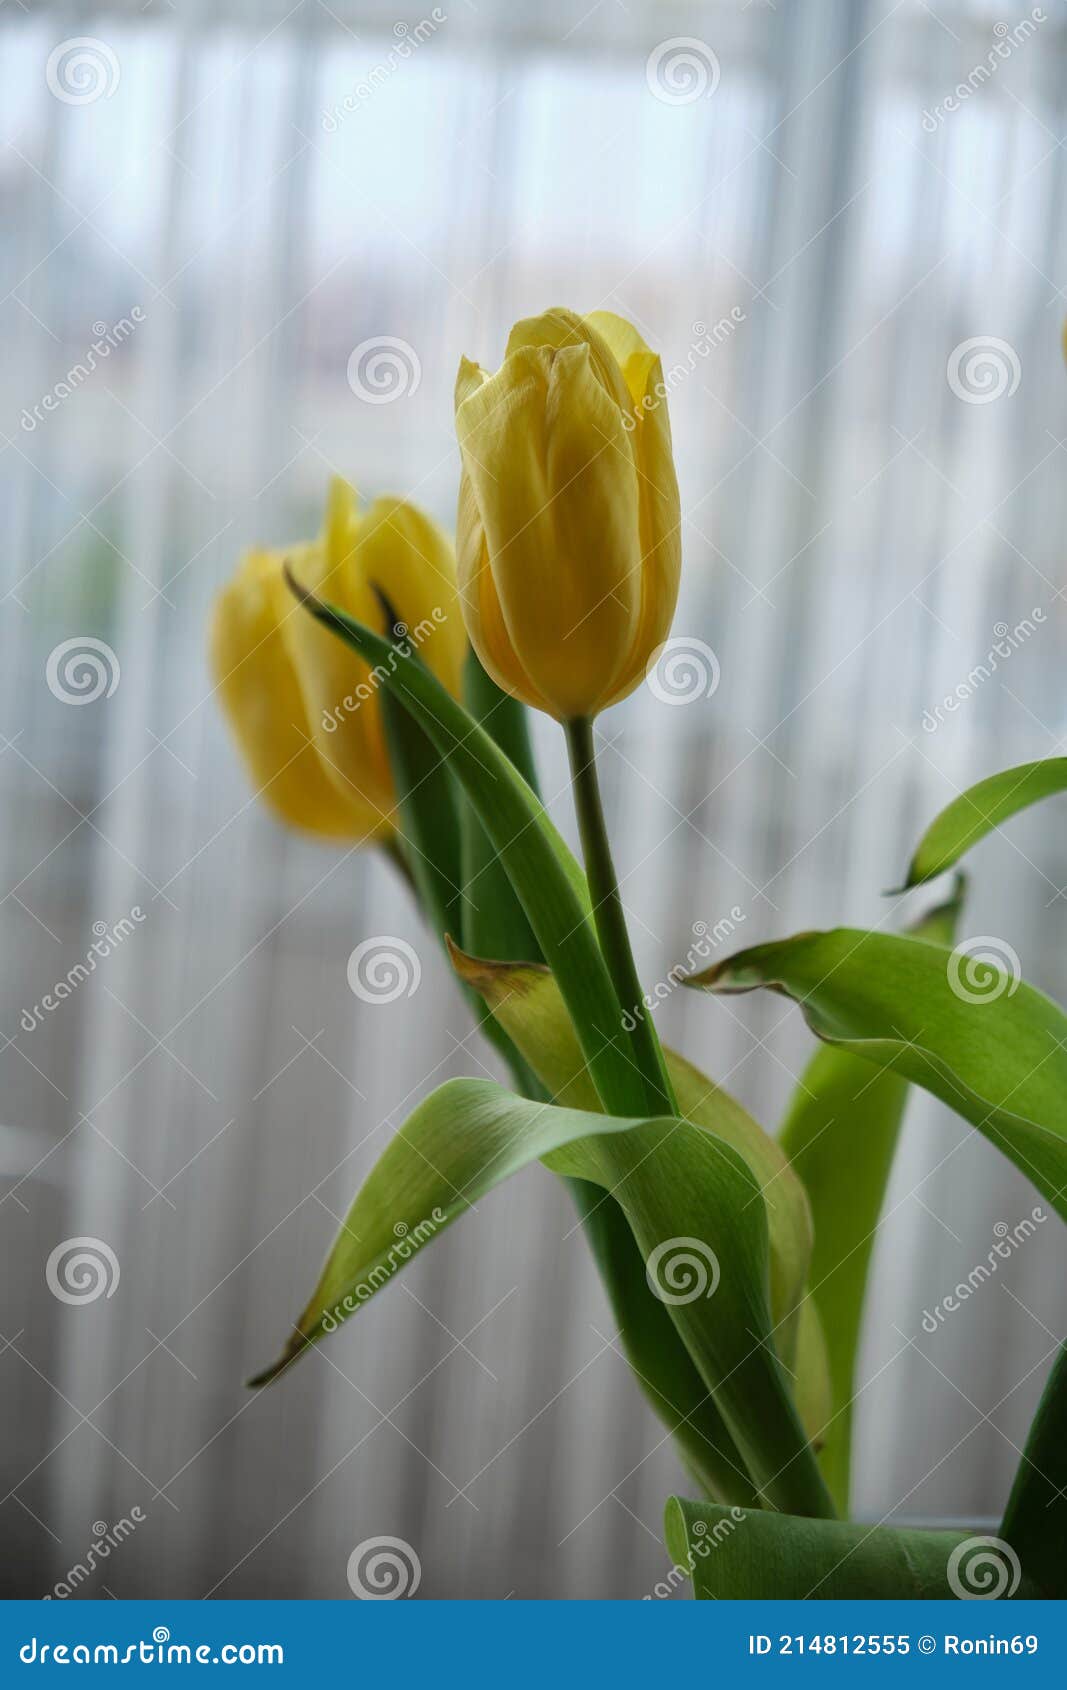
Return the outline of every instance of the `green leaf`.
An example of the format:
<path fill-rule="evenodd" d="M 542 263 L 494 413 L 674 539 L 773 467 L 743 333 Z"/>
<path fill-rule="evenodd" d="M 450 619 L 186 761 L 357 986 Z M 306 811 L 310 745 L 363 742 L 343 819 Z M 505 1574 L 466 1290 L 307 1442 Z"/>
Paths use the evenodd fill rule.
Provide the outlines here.
<path fill-rule="evenodd" d="M 383 684 L 413 715 L 454 771 L 521 900 L 540 949 L 551 961 L 564 986 L 574 1023 L 580 1027 L 599 1098 L 616 1113 L 641 1111 L 646 1092 L 629 1060 L 617 1000 L 593 934 L 584 877 L 531 791 L 493 742 L 421 665 L 405 659 L 369 630 L 304 595 L 294 581 L 294 588 L 318 617 L 381 668 Z M 632 1240 L 626 1245 L 627 1221 L 606 1205 L 597 1217 L 594 1245 L 609 1279 L 609 1296 L 627 1323 L 637 1369 L 654 1402 L 671 1407 L 668 1423 L 676 1426 L 681 1443 L 714 1445 L 717 1426 L 722 1447 L 721 1422 L 670 1313 L 665 1317 L 646 1287 L 641 1289 L 640 1260 Z M 739 1481 L 750 1491 L 748 1479 L 735 1473 L 737 1453 L 732 1444 L 724 1457 L 715 1456 L 725 1472 L 718 1488 L 724 1494 L 736 1494 Z M 590 1213 L 589 1197 L 577 1185 L 571 1187 L 582 1211 Z M 690 1467 L 700 1475 L 701 1448 L 687 1451 Z M 802 1460 L 796 1468 L 799 1487 L 807 1478 Z"/>
<path fill-rule="evenodd" d="M 678 1330 L 760 1493 L 769 1506 L 823 1514 L 831 1507 L 774 1351 L 767 1295 L 767 1222 L 757 1183 L 739 1154 L 706 1131 L 672 1117 L 630 1120 L 530 1102 L 489 1081 L 457 1080 L 448 1083 L 419 1105 L 371 1171 L 338 1236 L 312 1298 L 280 1360 L 255 1382 L 264 1383 L 368 1300 L 419 1246 L 443 1230 L 507 1175 L 540 1158 L 557 1173 L 594 1183 L 615 1195 Z"/>
<path fill-rule="evenodd" d="M 681 1113 L 688 1120 L 708 1130 L 740 1153 L 759 1185 L 767 1209 L 771 1258 L 770 1290 L 776 1349 L 788 1368 L 794 1363 L 798 1311 L 807 1279 L 812 1246 L 811 1214 L 803 1188 L 783 1151 L 732 1097 L 686 1060 L 669 1050 L 664 1052 Z M 454 968 L 464 984 L 479 993 L 557 1104 L 594 1111 L 599 1105 L 568 1013 L 553 975 L 546 968 L 470 957 L 449 945 Z"/>
<path fill-rule="evenodd" d="M 803 1295 L 812 1248 L 811 1216 L 804 1191 L 781 1149 L 731 1097 L 685 1059 L 666 1048 L 667 1068 L 684 1118 L 717 1134 L 741 1153 L 759 1183 L 767 1211 L 770 1252 L 770 1295 L 775 1347 L 784 1364 L 795 1374 L 798 1410 L 810 1438 L 821 1431 L 829 1417 L 831 1401 L 826 1350 L 817 1309 Z M 548 969 L 470 957 L 451 944 L 448 948 L 459 978 L 483 997 L 502 1031 L 512 1040 L 555 1102 L 592 1111 L 600 1107 L 558 987 Z M 654 1312 L 663 1306 L 648 1297 L 643 1261 L 627 1266 L 621 1246 L 597 1257 L 609 1263 L 620 1283 L 606 1282 L 623 1332 L 642 1333 L 647 1319 L 655 1332 L 643 1354 L 627 1352 L 638 1375 L 653 1373 L 649 1358 L 668 1341 Z M 601 1218 L 606 1201 L 602 1193 L 595 1204 L 585 1209 L 587 1228 L 595 1217 L 609 1230 L 613 1218 Z M 674 1357 L 675 1381 L 671 1399 L 682 1404 L 684 1366 Z M 745 1500 L 720 1488 L 716 1494 L 728 1500 Z M 641 1302 L 652 1302 L 653 1309 L 642 1311 Z"/>
<path fill-rule="evenodd" d="M 516 891 L 544 957 L 559 982 L 600 1098 L 613 1113 L 641 1114 L 650 1093 L 632 1062 L 614 988 L 595 937 L 584 876 L 535 794 L 493 740 L 422 664 L 337 608 L 318 601 L 287 571 L 290 586 L 311 614 L 357 650 L 371 666 L 380 666 L 383 689 L 397 698 L 425 730 L 471 802 Z"/>
<path fill-rule="evenodd" d="M 622 1208 L 610 1193 L 589 1180 L 569 1178 L 565 1181 L 572 1193 L 608 1297 L 619 1334 L 618 1341 L 631 1368 L 655 1411 L 672 1435 L 687 1470 L 708 1496 L 721 1501 L 760 1505 L 743 1458 L 673 1322 L 668 1307 L 650 1291 L 643 1258 Z"/>
<path fill-rule="evenodd" d="M 403 867 L 407 870 L 423 915 L 441 942 L 448 933 L 459 930 L 464 920 L 464 870 L 461 847 L 461 808 L 469 810 L 444 760 L 424 730 L 396 698 L 383 688 L 379 702 L 397 802 L 398 839 L 394 844 Z M 471 1007 L 482 1031 L 506 1061 L 521 1089 L 527 1089 L 529 1072 L 507 1035 L 486 1016 L 477 994 L 467 992 Z M 397 615 L 383 594 L 379 593 L 387 628 L 397 629 Z M 402 635 L 393 653 L 409 649 Z"/>
<path fill-rule="evenodd" d="M 542 960 L 542 952 L 508 874 L 473 805 L 468 800 L 462 805 L 461 820 L 464 902 L 462 926 L 453 926 L 449 931 L 462 934 L 463 948 L 479 955 L 503 959 Z M 524 705 L 498 688 L 471 650 L 465 662 L 463 681 L 463 700 L 471 715 L 491 736 L 536 796 L 537 785 Z"/>
<path fill-rule="evenodd" d="M 309 610 L 373 664 L 383 665 L 383 685 L 399 698 L 423 726 L 470 799 L 515 888 L 544 955 L 558 981 L 601 1103 L 615 1115 L 638 1116 L 645 1112 L 649 1089 L 632 1063 L 616 995 L 593 932 L 584 877 L 531 790 L 484 731 L 422 666 L 393 652 L 387 642 L 340 611 L 312 599 L 290 575 L 290 584 Z M 781 1449 L 792 1441 L 793 1452 L 775 1482 L 777 1489 L 793 1496 L 799 1512 L 825 1509 L 829 1504 L 809 1447 L 803 1441 L 793 1405 L 769 1346 L 763 1364 L 772 1363 L 777 1399 L 775 1412 L 746 1418 L 738 1447 L 761 1446 L 765 1453 L 752 1470 L 753 1476 L 779 1470 Z M 671 1318 L 703 1376 L 702 1357 L 693 1353 L 687 1322 L 672 1305 Z"/>
<path fill-rule="evenodd" d="M 910 864 L 903 890 L 919 885 L 955 865 L 970 848 L 1003 822 L 1034 803 L 1067 790 L 1067 758 L 1054 758 L 1020 765 L 993 775 L 972 786 L 941 811 L 923 835 Z"/>
<path fill-rule="evenodd" d="M 1015 1549 L 1024 1568 L 1032 1571 L 1058 1600 L 1067 1596 L 1067 1361 L 1067 1346 L 1061 1349 L 1048 1381 L 1025 1444 L 999 1534 Z"/>
<path fill-rule="evenodd" d="M 650 1293 L 642 1258 L 627 1221 L 614 1198 L 586 1180 L 566 1179 L 603 1281 L 628 1361 L 657 1413 L 674 1436 L 690 1474 L 712 1496 L 755 1503 L 757 1499 L 743 1462 L 663 1303 Z M 462 921 L 456 898 L 442 899 L 427 873 L 416 874 L 420 893 L 440 933 L 463 931 L 466 943 L 486 956 L 540 960 L 540 949 L 502 863 L 470 802 L 461 796 L 458 805 L 446 765 L 421 728 L 396 698 L 383 699 L 391 756 L 407 838 L 415 832 L 418 847 L 429 863 L 438 844 L 448 866 L 438 874 L 450 895 L 462 871 Z M 464 702 L 535 791 L 536 781 L 524 707 L 496 686 L 471 651 L 464 669 Z M 503 1051 L 522 1094 L 543 1099 L 543 1090 L 502 1026 L 486 1009 L 479 994 L 467 987 L 485 1033 Z M 407 822 L 407 794 L 415 799 L 413 826 Z M 590 1109 L 599 1105 L 590 1081 Z"/>
<path fill-rule="evenodd" d="M 667 1307 L 650 1292 L 643 1260 L 628 1223 L 615 1198 L 587 1180 L 565 1179 L 599 1270 L 627 1360 L 658 1415 L 671 1432 L 690 1474 L 713 1497 L 756 1503 L 756 1496 L 742 1459 L 672 1321 Z M 542 953 L 508 876 L 472 804 L 464 800 L 461 812 L 464 891 L 463 943 L 481 957 L 540 962 Z M 472 649 L 465 663 L 463 701 L 473 717 L 488 731 L 535 793 L 538 788 L 525 707 L 493 683 Z M 544 1085 L 475 991 L 490 1029 L 506 1041 L 527 1073 L 518 1087 L 526 1096 L 545 1097 Z M 600 1108 L 595 1089 L 589 1081 L 587 1108 Z M 522 1070 L 512 1061 L 517 1080 Z"/>
<path fill-rule="evenodd" d="M 396 794 L 399 831 L 419 901 L 430 924 L 439 935 L 456 930 L 462 919 L 462 876 L 459 811 L 453 779 L 426 733 L 394 699 L 384 692 L 379 703 Z"/>
<path fill-rule="evenodd" d="M 965 944 L 954 951 L 916 939 L 852 929 L 806 933 L 741 952 L 686 982 L 719 992 L 740 992 L 766 987 L 798 1002 L 815 1035 L 923 1086 L 972 1123 L 1031 1179 L 1061 1217 L 1067 1217 L 1067 1018 L 1062 1009 L 1013 973 L 999 971 L 967 957 Z"/>
<path fill-rule="evenodd" d="M 849 1522 L 806 1518 L 689 1501 L 675 1497 L 668 1500 L 665 1521 L 666 1544 L 675 1567 L 665 1581 L 664 1595 L 691 1575 L 697 1599 L 855 1600 L 864 1599 L 952 1600 L 962 1596 L 1011 1592 L 1016 1600 L 1048 1595 L 998 1540 L 962 1531 L 903 1529 Z"/>
<path fill-rule="evenodd" d="M 908 1094 L 907 1079 L 891 1069 L 879 1069 L 850 1050 L 824 1044 L 815 1051 L 799 1083 L 779 1135 L 779 1143 L 802 1180 L 811 1204 L 814 1232 L 810 1294 L 818 1308 L 827 1347 L 833 1399 L 820 1450 L 820 1464 L 841 1514 L 848 1509 L 854 1373 L 870 1257 Z M 950 901 L 930 912 L 912 931 L 914 937 L 938 944 L 951 943 L 964 892 L 961 876 Z"/>

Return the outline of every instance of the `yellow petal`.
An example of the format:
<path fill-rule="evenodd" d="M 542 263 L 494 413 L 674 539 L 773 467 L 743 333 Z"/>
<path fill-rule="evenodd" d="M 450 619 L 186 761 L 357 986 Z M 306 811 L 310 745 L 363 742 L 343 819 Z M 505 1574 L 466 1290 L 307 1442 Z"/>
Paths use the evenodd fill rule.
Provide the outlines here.
<path fill-rule="evenodd" d="M 617 357 L 597 326 L 597 317 L 622 322 L 608 313 L 593 314 L 586 319 L 563 307 L 553 307 L 538 316 L 521 320 L 513 326 L 507 343 L 506 357 L 519 350 L 540 347 L 562 350 L 568 347 L 588 346 L 593 358 L 593 367 L 608 393 L 623 411 L 628 408 L 628 396 Z"/>
<path fill-rule="evenodd" d="M 631 435 L 637 463 L 640 514 L 641 568 L 641 611 L 632 651 L 606 702 L 614 704 L 629 694 L 641 680 L 653 652 L 667 639 L 675 610 L 681 573 L 681 511 L 662 368 L 659 358 L 651 353 L 633 352 L 626 366 L 635 383 L 642 368 L 644 386 L 635 389 L 637 423 Z"/>
<path fill-rule="evenodd" d="M 327 775 L 343 798 L 368 810 L 385 826 L 392 814 L 394 796 L 375 683 L 371 680 L 369 666 L 346 644 L 294 602 L 294 611 L 282 623 L 285 645 L 300 688 L 313 741 Z M 294 569 L 302 585 L 370 626 L 381 627 L 381 612 L 369 584 L 361 577 L 356 560 L 359 530 L 354 491 L 336 479 L 330 489 L 323 539 L 306 549 Z"/>
<path fill-rule="evenodd" d="M 490 568 L 508 638 L 521 668 L 559 718 L 593 710 L 625 663 L 640 614 L 641 587 L 637 482 L 633 453 L 621 413 L 594 369 L 597 353 L 585 342 L 554 351 L 542 346 L 517 348 L 497 375 L 487 380 L 459 406 L 457 427 L 463 462 L 484 528 Z"/>
<path fill-rule="evenodd" d="M 455 388 L 454 401 L 456 410 L 469 397 L 479 389 L 488 378 L 488 373 L 477 364 L 465 357 L 461 357 Z"/>
<path fill-rule="evenodd" d="M 551 714 L 550 707 L 522 667 L 507 632 L 489 564 L 484 528 L 467 471 L 461 469 L 457 523 L 457 566 L 463 618 L 472 643 L 482 665 L 501 688 L 525 702 Z"/>
<path fill-rule="evenodd" d="M 464 359 L 456 386 L 456 420 L 463 464 L 458 539 L 463 614 L 482 661 L 499 683 L 524 700 L 562 718 L 593 713 L 633 689 L 657 646 L 668 634 L 677 595 L 680 567 L 680 507 L 661 364 L 635 327 L 614 313 L 597 311 L 584 318 L 562 307 L 517 322 L 509 337 L 505 363 L 494 376 Z"/>
<path fill-rule="evenodd" d="M 327 779 L 315 750 L 302 694 L 289 662 L 281 625 L 295 606 L 281 576 L 282 554 L 254 551 L 246 555 L 234 577 L 216 597 L 209 632 L 209 654 L 215 685 L 254 787 L 283 822 L 325 836 L 358 840 L 368 837 L 380 825 L 377 814 L 345 799 Z"/>
<path fill-rule="evenodd" d="M 635 327 L 619 315 L 606 311 L 591 312 L 585 322 L 595 331 L 609 349 L 621 373 L 632 402 L 639 402 L 646 390 L 648 368 L 656 357 Z"/>
<path fill-rule="evenodd" d="M 426 513 L 396 497 L 381 497 L 374 502 L 363 521 L 358 544 L 358 568 L 363 579 L 383 592 L 408 631 L 408 640 L 453 696 L 459 696 L 467 639 L 459 607 L 454 550 L 445 533 Z M 382 626 L 381 610 L 375 611 L 372 626 Z"/>

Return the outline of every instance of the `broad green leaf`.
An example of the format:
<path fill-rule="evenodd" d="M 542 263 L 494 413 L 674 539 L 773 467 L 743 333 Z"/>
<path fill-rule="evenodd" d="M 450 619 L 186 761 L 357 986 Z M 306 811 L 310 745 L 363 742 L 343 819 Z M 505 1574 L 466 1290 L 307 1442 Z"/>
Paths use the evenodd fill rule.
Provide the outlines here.
<path fill-rule="evenodd" d="M 464 901 L 462 925 L 449 928 L 453 934 L 462 934 L 463 947 L 474 954 L 502 959 L 540 961 L 543 955 L 502 861 L 469 799 L 462 805 L 461 822 Z M 486 673 L 472 649 L 464 666 L 463 699 L 470 714 L 491 736 L 536 796 L 537 783 L 524 706 L 499 688 Z"/>
<path fill-rule="evenodd" d="M 818 1308 L 826 1341 L 832 1389 L 832 1407 L 823 1436 L 819 1462 L 841 1514 L 848 1508 L 854 1370 L 871 1253 L 908 1094 L 907 1079 L 891 1069 L 880 1069 L 847 1049 L 821 1044 L 804 1071 L 784 1121 L 778 1141 L 804 1183 L 815 1224 L 810 1295 Z M 963 895 L 962 876 L 950 901 L 931 912 L 912 931 L 913 937 L 939 944 L 951 944 Z"/>
<path fill-rule="evenodd" d="M 631 1060 L 616 993 L 595 937 L 584 876 L 534 792 L 489 735 L 421 663 L 339 609 L 313 598 L 290 572 L 289 583 L 308 611 L 379 669 L 382 688 L 402 703 L 432 740 L 472 804 L 515 889 L 545 959 L 558 980 L 601 1101 L 614 1113 L 640 1114 L 653 1095 Z"/>
<path fill-rule="evenodd" d="M 806 933 L 739 953 L 686 982 L 719 992 L 743 992 L 766 986 L 799 1003 L 813 1033 L 925 1087 L 978 1128 L 1031 1179 L 1061 1217 L 1067 1218 L 1067 1016 L 1060 1007 L 1010 972 L 998 971 L 967 956 L 965 943 L 954 951 L 914 938 L 850 929 Z"/>
<path fill-rule="evenodd" d="M 1060 1599 L 1067 1598 L 1067 1347 L 1063 1347 L 1053 1367 L 1027 1439 L 1000 1530 L 1000 1536 L 1013 1546 L 1024 1568 L 1047 1587 L 1049 1593 Z"/>
<path fill-rule="evenodd" d="M 939 813 L 923 835 L 910 864 L 903 890 L 909 889 L 933 878 L 956 864 L 969 849 L 1002 823 L 1034 803 L 1067 790 L 1067 758 L 1060 757 L 1024 764 L 987 777 L 964 792 Z"/>
<path fill-rule="evenodd" d="M 684 1346 L 679 1344 L 666 1306 L 650 1293 L 643 1260 L 615 1199 L 595 1186 L 575 1190 L 574 1195 L 609 1295 L 629 1361 L 653 1397 L 667 1395 L 677 1414 L 665 1414 L 661 1401 L 654 1404 L 684 1444 L 688 1414 L 719 1417 Z M 810 1219 L 804 1199 L 777 1147 L 739 1107 L 688 1064 L 667 1052 L 667 1061 L 683 1113 L 715 1131 L 741 1151 L 763 1188 L 784 1174 L 786 1186 L 767 1194 L 771 1257 L 771 1301 L 776 1347 L 789 1367 L 796 1365 L 789 1341 L 795 1329 L 794 1307 L 800 1296 L 810 1250 Z M 483 999 L 498 1026 L 512 1041 L 555 1103 L 594 1112 L 601 1108 L 558 986 L 549 970 L 542 966 L 470 957 L 450 943 L 449 952 L 460 981 Z M 715 1476 L 714 1494 L 727 1500 L 743 1500 L 733 1479 L 733 1467 Z M 723 1427 L 699 1435 L 722 1445 L 729 1437 Z M 818 1353 L 806 1373 L 819 1366 Z M 693 1452 L 685 1450 L 686 1461 L 692 1464 Z"/>
<path fill-rule="evenodd" d="M 707 1495 L 716 1500 L 759 1507 L 759 1500 L 745 1466 L 745 1462 L 673 1322 L 668 1307 L 650 1291 L 644 1260 L 625 1215 L 615 1197 L 595 1183 L 570 1177 L 564 1181 L 570 1188 L 606 1291 L 618 1332 L 618 1343 L 656 1413 L 672 1435 L 685 1466 Z"/>
<path fill-rule="evenodd" d="M 767 1210 L 771 1257 L 771 1303 L 777 1351 L 788 1367 L 793 1367 L 798 1309 L 807 1279 L 812 1246 L 811 1216 L 805 1193 L 785 1154 L 734 1099 L 683 1058 L 669 1050 L 664 1053 L 682 1116 L 709 1131 L 741 1153 L 761 1189 Z M 598 1101 L 566 1007 L 552 974 L 546 968 L 469 957 L 452 945 L 448 948 L 457 973 L 464 984 L 478 993 L 557 1103 L 582 1110 L 597 1110 Z"/>
<path fill-rule="evenodd" d="M 592 988 L 608 1025 L 622 1019 L 590 928 L 582 926 L 589 900 L 582 872 L 539 808 L 532 785 L 527 788 L 478 725 L 460 711 L 421 664 L 405 664 L 408 691 L 397 688 L 396 699 L 428 733 L 465 788 L 467 819 L 476 825 L 465 830 L 464 853 L 483 852 L 488 839 L 495 897 L 481 906 L 490 948 L 513 944 L 535 958 L 542 952 L 531 926 L 511 884 L 543 902 L 543 918 L 557 935 L 555 962 L 576 990 Z M 624 1213 L 611 1196 L 574 1178 L 566 1180 L 581 1213 L 634 1371 L 675 1436 L 697 1481 L 718 1496 L 752 1498 L 751 1481 L 667 1308 L 650 1293 L 642 1258 Z M 508 753 L 533 776 L 521 708 L 467 666 L 467 694 Z M 591 1066 L 600 1089 L 614 1109 L 641 1109 L 645 1096 L 625 1058 L 610 1049 L 594 1019 L 586 1034 L 598 1040 Z M 538 1098 L 539 1084 L 513 1046 L 508 1054 L 519 1091 Z M 355 626 L 315 606 L 329 627 L 353 642 Z M 401 655 L 390 651 L 386 662 L 375 646 L 381 676 L 392 678 L 401 664 Z M 510 827 L 525 850 L 503 848 Z M 413 709 L 414 695 L 424 703 Z"/>
<path fill-rule="evenodd" d="M 584 876 L 544 812 L 531 785 L 522 779 L 488 733 L 450 697 L 423 665 L 404 657 L 367 629 L 305 595 L 293 584 L 310 611 L 375 663 L 385 690 L 414 717 L 452 769 L 492 848 L 496 872 L 508 878 L 520 903 L 520 917 L 535 935 L 533 955 L 546 954 L 562 983 L 574 1024 L 580 1028 L 598 1098 L 616 1113 L 637 1113 L 646 1105 L 646 1090 L 628 1054 L 619 1004 L 595 939 Z M 592 1241 L 634 1370 L 674 1430 L 691 1469 L 713 1494 L 738 1495 L 737 1457 L 672 1316 L 643 1283 L 643 1262 L 615 1199 L 591 1195 L 571 1180 L 572 1194 L 586 1222 L 596 1209 Z M 705 1444 L 725 1449 L 717 1483 L 699 1466 Z M 529 764 L 522 743 L 522 724 L 512 717 L 505 736 L 507 748 Z M 533 1078 L 512 1061 L 517 1086 L 528 1095 L 538 1091 Z M 482 714 L 492 708 L 481 685 L 467 672 L 467 682 L 479 696 Z M 499 727 L 506 713 L 493 708 L 492 725 Z"/>
<path fill-rule="evenodd" d="M 665 1520 L 666 1545 L 675 1567 L 664 1582 L 666 1595 L 686 1576 L 692 1577 L 697 1599 L 852 1600 L 864 1599 L 949 1600 L 983 1595 L 1033 1599 L 1048 1595 L 999 1539 L 963 1531 L 902 1529 L 851 1522 L 806 1518 L 689 1501 L 675 1497 L 668 1501 Z"/>
<path fill-rule="evenodd" d="M 653 1406 L 674 1437 L 690 1474 L 709 1494 L 729 1501 L 757 1502 L 743 1462 L 665 1306 L 649 1289 L 644 1262 L 623 1211 L 611 1195 L 585 1180 L 566 1179 L 605 1287 L 626 1357 Z M 487 956 L 540 960 L 540 948 L 504 868 L 470 802 L 461 796 L 457 807 L 448 768 L 417 723 L 395 698 L 383 699 L 402 817 L 410 790 L 418 806 L 415 821 L 419 846 L 428 858 L 440 842 L 449 871 L 441 876 L 451 894 L 453 874 L 463 880 L 462 920 L 455 900 L 446 904 L 418 877 L 423 901 L 442 934 L 463 930 L 465 941 Z M 536 791 L 536 779 L 523 705 L 495 686 L 471 651 L 464 669 L 464 703 Z M 483 1031 L 503 1051 L 522 1095 L 547 1101 L 539 1080 L 478 994 L 467 986 Z M 590 1082 L 590 1109 L 599 1105 Z M 458 825 L 448 809 L 459 809 Z M 413 741 L 418 756 L 407 753 Z"/>
<path fill-rule="evenodd" d="M 540 1158 L 557 1173 L 594 1183 L 614 1194 L 640 1247 L 650 1279 L 665 1303 L 766 1505 L 812 1515 L 830 1512 L 830 1503 L 774 1350 L 767 1294 L 767 1222 L 757 1182 L 738 1153 L 706 1131 L 676 1118 L 623 1119 L 523 1100 L 490 1081 L 458 1080 L 448 1083 L 419 1105 L 371 1171 L 338 1235 L 314 1294 L 280 1360 L 255 1382 L 263 1384 L 370 1298 L 420 1245 L 429 1241 L 509 1174 Z M 707 1460 L 723 1463 L 723 1451 L 708 1451 Z"/>

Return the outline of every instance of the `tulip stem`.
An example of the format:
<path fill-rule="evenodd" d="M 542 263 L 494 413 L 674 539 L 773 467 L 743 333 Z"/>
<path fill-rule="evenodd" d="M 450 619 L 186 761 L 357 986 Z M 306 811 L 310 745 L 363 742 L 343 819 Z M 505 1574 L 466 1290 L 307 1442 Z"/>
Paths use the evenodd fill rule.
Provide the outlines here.
<path fill-rule="evenodd" d="M 622 1009 L 626 1011 L 621 1023 L 630 1040 L 632 1060 L 641 1073 L 649 1098 L 649 1107 L 676 1115 L 678 1107 L 655 1028 L 648 1015 L 633 955 L 608 836 L 596 766 L 592 722 L 588 717 L 574 717 L 565 723 L 576 811 L 597 936 Z"/>
<path fill-rule="evenodd" d="M 385 856 L 391 861 L 395 869 L 408 888 L 417 898 L 418 894 L 414 875 L 404 849 L 395 835 L 389 835 L 382 843 L 381 847 Z"/>

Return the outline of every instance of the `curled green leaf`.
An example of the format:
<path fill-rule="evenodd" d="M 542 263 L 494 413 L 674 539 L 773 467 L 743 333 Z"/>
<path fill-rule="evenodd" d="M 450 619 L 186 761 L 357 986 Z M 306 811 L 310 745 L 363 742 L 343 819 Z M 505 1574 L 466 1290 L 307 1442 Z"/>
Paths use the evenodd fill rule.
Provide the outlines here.
<path fill-rule="evenodd" d="M 767 1210 L 771 1257 L 771 1300 L 776 1348 L 787 1366 L 794 1366 L 798 1311 L 808 1274 L 812 1245 L 811 1212 L 801 1183 L 779 1144 L 728 1094 L 684 1058 L 667 1049 L 664 1056 L 683 1118 L 712 1132 L 741 1154 L 759 1185 Z M 591 1111 L 599 1106 L 575 1032 L 556 982 L 547 968 L 469 957 L 450 944 L 450 955 L 461 982 L 481 995 L 498 1024 L 518 1048 L 556 1102 Z"/>
<path fill-rule="evenodd" d="M 911 861 L 902 892 L 925 882 L 956 865 L 965 853 L 997 827 L 1027 807 L 1067 790 L 1067 758 L 1059 757 L 1023 764 L 997 773 L 968 788 L 942 810 L 926 830 Z"/>
<path fill-rule="evenodd" d="M 960 1600 L 978 1596 L 1023 1599 L 1050 1595 L 1031 1568 L 1023 1566 L 1009 1544 L 980 1532 L 904 1529 L 853 1522 L 803 1518 L 673 1498 L 666 1504 L 665 1541 L 674 1565 L 662 1583 L 666 1595 L 687 1577 L 692 1578 L 696 1599 L 741 1600 Z"/>
<path fill-rule="evenodd" d="M 926 1088 L 975 1126 L 1028 1176 L 1056 1212 L 1067 1219 L 1067 1016 L 1059 1006 L 1020 979 L 1019 960 L 1007 946 L 996 947 L 984 940 L 973 953 L 965 941 L 952 950 L 917 939 L 853 929 L 801 934 L 738 953 L 686 982 L 691 985 L 725 993 L 767 988 L 797 1002 L 815 1035 Z"/>
<path fill-rule="evenodd" d="M 641 1250 L 649 1285 L 672 1319 L 746 1469 L 733 1482 L 746 1489 L 750 1474 L 757 1495 L 770 1507 L 823 1515 L 832 1509 L 774 1348 L 767 1295 L 768 1253 L 766 1216 L 758 1185 L 738 1152 L 688 1122 L 673 1118 L 623 1119 L 533 1102 L 488 1081 L 455 1079 L 420 1103 L 371 1171 L 340 1230 L 316 1288 L 279 1360 L 252 1382 L 265 1384 L 369 1301 L 404 1264 L 504 1178 L 539 1158 L 554 1172 L 594 1184 L 615 1197 Z M 731 1451 L 709 1445 L 704 1459 L 718 1482 Z"/>
<path fill-rule="evenodd" d="M 812 1208 L 814 1231 L 810 1295 L 818 1309 L 825 1334 L 832 1385 L 832 1407 L 823 1436 L 819 1461 L 842 1514 L 848 1507 L 854 1374 L 870 1257 L 909 1090 L 906 1078 L 891 1068 L 878 1068 L 852 1050 L 822 1043 L 816 1050 L 796 1087 L 778 1141 L 803 1182 Z M 951 944 L 963 896 L 963 876 L 959 877 L 950 901 L 929 912 L 912 930 L 912 936 L 932 943 Z"/>

